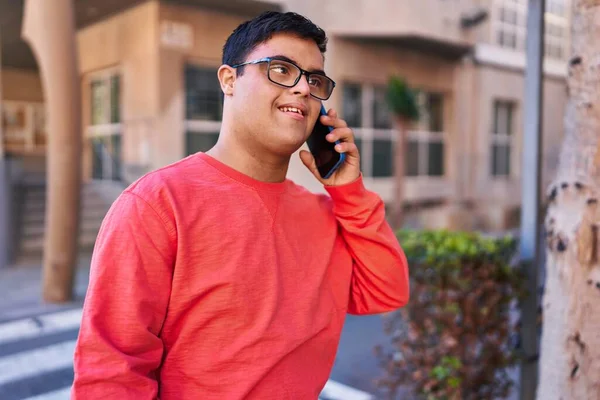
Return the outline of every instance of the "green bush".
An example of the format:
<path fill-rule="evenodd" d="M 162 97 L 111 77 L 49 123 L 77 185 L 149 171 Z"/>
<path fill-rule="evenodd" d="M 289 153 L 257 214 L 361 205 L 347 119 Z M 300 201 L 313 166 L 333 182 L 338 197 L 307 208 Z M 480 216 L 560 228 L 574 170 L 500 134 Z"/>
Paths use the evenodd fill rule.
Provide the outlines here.
<path fill-rule="evenodd" d="M 399 312 L 389 315 L 386 324 L 386 332 L 392 336 L 392 351 L 385 352 L 380 346 L 377 351 L 387 375 L 379 381 L 393 399 L 398 388 L 407 385 L 413 388 L 416 397 L 431 400 L 493 399 L 507 396 L 512 383 L 507 374 L 507 368 L 517 362 L 517 356 L 510 343 L 516 332 L 516 326 L 510 322 L 509 311 L 523 294 L 524 280 L 521 270 L 511 265 L 516 249 L 517 241 L 511 238 L 486 238 L 474 233 L 457 233 L 445 231 L 400 231 L 397 236 L 409 260 L 411 291 L 409 304 Z"/>

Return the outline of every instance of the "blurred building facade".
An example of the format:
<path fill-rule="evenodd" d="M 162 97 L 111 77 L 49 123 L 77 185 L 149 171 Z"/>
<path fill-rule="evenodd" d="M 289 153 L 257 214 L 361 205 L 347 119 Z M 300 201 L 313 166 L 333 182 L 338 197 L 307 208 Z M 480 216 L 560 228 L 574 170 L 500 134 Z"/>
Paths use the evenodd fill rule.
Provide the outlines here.
<path fill-rule="evenodd" d="M 367 186 L 380 194 L 388 202 L 393 201 L 393 146 L 395 135 L 385 101 L 385 85 L 391 75 L 400 75 L 420 91 L 420 98 L 425 114 L 411 130 L 406 161 L 408 224 L 417 227 L 446 227 L 495 230 L 517 226 L 520 200 L 520 175 L 524 88 L 526 0 L 241 0 L 116 1 L 76 0 L 80 72 L 82 86 L 84 154 L 83 173 L 86 184 L 95 188 L 123 187 L 145 173 L 199 151 L 208 150 L 217 140 L 223 103 L 216 75 L 225 39 L 239 23 L 267 9 L 290 10 L 304 14 L 326 30 L 330 38 L 325 70 L 338 84 L 326 107 L 334 107 L 354 130 L 362 155 L 362 166 Z M 0 1 L 1 67 L 4 153 L 18 162 L 21 176 L 37 175 L 43 181 L 45 147 L 44 96 L 35 59 L 20 37 L 23 1 Z M 544 187 L 555 173 L 562 136 L 570 23 L 568 0 L 547 0 L 543 129 L 544 133 L 543 174 Z M 288 177 L 314 191 L 321 189 L 295 156 Z"/>

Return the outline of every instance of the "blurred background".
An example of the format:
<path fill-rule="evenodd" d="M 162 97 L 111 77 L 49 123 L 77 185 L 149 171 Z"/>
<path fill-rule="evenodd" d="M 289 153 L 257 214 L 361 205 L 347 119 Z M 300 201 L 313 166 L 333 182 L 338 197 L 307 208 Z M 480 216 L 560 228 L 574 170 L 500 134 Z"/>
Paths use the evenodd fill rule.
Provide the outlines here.
<path fill-rule="evenodd" d="M 50 399 L 69 398 L 66 389 L 73 374 L 70 359 L 87 282 L 90 255 L 104 214 L 122 190 L 142 175 L 194 153 L 210 149 L 217 141 L 222 110 L 222 96 L 216 74 L 224 41 L 238 24 L 266 10 L 296 11 L 324 28 L 330 38 L 325 69 L 338 85 L 325 107 L 336 109 L 354 131 L 360 149 L 366 186 L 379 194 L 392 207 L 395 201 L 394 150 L 398 135 L 398 118 L 389 108 L 389 81 L 398 76 L 413 90 L 421 114 L 407 127 L 403 185 L 403 227 L 413 230 L 477 231 L 489 236 L 515 235 L 520 225 L 526 55 L 525 51 L 527 0 L 119 0 L 72 0 L 75 28 L 80 118 L 81 160 L 80 214 L 74 295 L 66 304 L 40 301 L 45 234 L 46 196 L 57 175 L 47 174 L 49 151 L 60 151 L 60 146 L 48 147 L 47 110 L 50 105 L 43 80 L 52 81 L 51 69 L 43 70 L 29 43 L 23 38 L 24 0 L 0 0 L 1 104 L 0 156 L 4 164 L 0 196 L 8 206 L 0 238 L 4 243 L 6 265 L 0 265 L 0 321 L 10 328 L 0 328 L 0 399 Z M 569 0 L 546 0 L 543 78 L 543 139 L 541 187 L 546 188 L 555 175 L 562 138 L 571 25 Z M 376 398 L 380 392 L 374 380 L 384 373 L 372 349 L 378 344 L 393 346 L 384 329 L 384 316 L 348 317 L 329 386 L 322 398 L 359 399 Z M 322 190 L 295 155 L 288 177 L 316 192 Z M 71 61 L 56 52 L 52 63 L 58 67 Z"/>

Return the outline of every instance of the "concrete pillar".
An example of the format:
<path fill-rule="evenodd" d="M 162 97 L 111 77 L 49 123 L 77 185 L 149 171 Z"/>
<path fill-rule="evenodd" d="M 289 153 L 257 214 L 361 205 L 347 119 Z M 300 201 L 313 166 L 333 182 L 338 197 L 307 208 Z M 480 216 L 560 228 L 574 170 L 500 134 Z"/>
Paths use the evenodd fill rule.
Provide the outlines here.
<path fill-rule="evenodd" d="M 0 269 L 8 266 L 11 262 L 10 247 L 10 227 L 11 225 L 10 220 L 11 196 L 8 168 L 5 158 L 0 156 Z"/>
<path fill-rule="evenodd" d="M 81 176 L 80 158 L 81 152 L 81 95 L 78 70 L 78 60 L 73 0 L 26 0 L 25 4 L 22 36 L 30 45 L 36 57 L 42 78 L 42 84 L 45 95 L 48 118 L 47 170 L 47 196 L 43 275 L 43 299 L 49 302 L 62 302 L 71 300 L 77 256 L 77 249 Z"/>
<path fill-rule="evenodd" d="M 9 265 L 10 261 L 10 244 L 9 240 L 10 236 L 10 224 L 9 220 L 10 214 L 9 210 L 11 197 L 9 189 L 9 177 L 5 159 L 3 127 L 2 119 L 3 113 L 3 109 L 2 72 L 2 34 L 0 31 L 0 269 Z"/>

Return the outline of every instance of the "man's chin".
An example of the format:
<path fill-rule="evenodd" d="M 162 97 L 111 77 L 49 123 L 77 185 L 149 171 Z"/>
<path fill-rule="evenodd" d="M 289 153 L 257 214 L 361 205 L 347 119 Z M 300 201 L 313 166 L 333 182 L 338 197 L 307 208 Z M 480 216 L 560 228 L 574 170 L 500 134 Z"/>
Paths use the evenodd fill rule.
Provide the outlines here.
<path fill-rule="evenodd" d="M 300 149 L 301 149 L 303 143 L 299 143 L 301 144 L 288 144 L 279 146 L 276 150 L 279 155 L 283 156 L 290 157 Z"/>
<path fill-rule="evenodd" d="M 304 139 L 299 139 L 297 140 L 293 138 L 289 138 L 289 140 L 282 140 L 277 143 L 273 143 L 273 146 L 270 148 L 279 155 L 284 156 L 290 157 L 296 152 L 304 145 L 305 141 Z"/>

